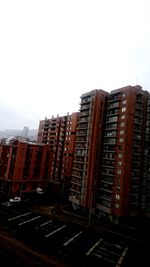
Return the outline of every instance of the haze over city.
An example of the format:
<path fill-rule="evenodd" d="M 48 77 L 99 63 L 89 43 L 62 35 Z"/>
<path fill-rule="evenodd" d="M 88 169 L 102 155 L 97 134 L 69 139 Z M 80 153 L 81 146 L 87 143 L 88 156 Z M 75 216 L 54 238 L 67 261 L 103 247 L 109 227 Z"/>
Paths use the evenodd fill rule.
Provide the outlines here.
<path fill-rule="evenodd" d="M 39 120 L 54 115 L 64 115 L 70 112 L 79 111 L 80 95 L 85 92 L 95 89 L 103 89 L 109 92 L 114 89 L 128 85 L 140 84 L 144 90 L 149 90 L 150 84 L 148 69 L 150 69 L 150 19 L 149 15 L 150 7 L 150 2 L 147 0 L 124 0 L 74 1 L 35 1 L 32 0 L 28 1 L 0 1 L 0 34 L 1 38 L 0 47 L 0 86 L 1 90 L 0 99 L 0 130 L 12 128 L 22 129 L 25 124 L 32 128 L 38 128 Z"/>

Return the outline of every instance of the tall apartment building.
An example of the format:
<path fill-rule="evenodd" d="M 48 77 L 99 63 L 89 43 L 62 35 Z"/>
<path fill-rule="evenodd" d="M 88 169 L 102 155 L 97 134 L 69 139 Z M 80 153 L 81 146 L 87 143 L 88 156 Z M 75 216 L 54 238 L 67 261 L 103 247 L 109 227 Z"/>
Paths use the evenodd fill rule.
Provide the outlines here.
<path fill-rule="evenodd" d="M 39 187 L 43 188 L 48 185 L 48 181 L 49 179 L 52 160 L 53 155 L 51 150 L 49 146 L 45 145 L 39 145 L 31 143 L 15 141 L 11 144 L 5 145 L 0 145 L 0 190 L 7 192 L 9 194 L 14 194 L 12 195 L 18 194 L 21 192 L 28 192 Z"/>
<path fill-rule="evenodd" d="M 101 154 L 101 149 L 103 134 L 104 119 L 105 107 L 105 103 L 108 93 L 102 90 L 93 90 L 87 93 L 86 93 L 81 96 L 81 104 L 76 136 L 75 148 L 73 166 L 71 185 L 71 189 L 69 199 L 74 205 L 79 207 L 88 208 L 92 205 L 95 200 L 96 194 L 96 184 L 98 180 L 100 171 L 100 167 L 99 163 Z"/>
<path fill-rule="evenodd" d="M 69 182 L 70 181 L 72 174 L 72 169 L 74 154 L 75 145 L 76 135 L 76 131 L 79 114 L 79 112 L 75 112 L 70 115 L 67 116 L 67 123 L 65 136 L 64 147 L 62 163 L 62 177 L 68 178 Z"/>
<path fill-rule="evenodd" d="M 142 90 L 141 86 L 128 86 L 123 88 L 118 89 L 111 92 L 108 98 L 108 103 L 106 119 L 105 132 L 104 145 L 102 163 L 102 169 L 99 187 L 99 195 L 96 206 L 100 214 L 108 217 L 112 219 L 116 217 L 137 215 L 138 210 L 140 209 L 141 201 L 141 195 L 143 168 L 143 158 L 144 136 L 146 109 L 146 105 L 148 94 L 148 92 Z"/>
<path fill-rule="evenodd" d="M 150 217 L 150 96 L 149 96 L 147 101 L 146 118 L 145 136 L 144 153 L 144 162 L 143 167 L 144 165 L 143 172 L 143 176 L 142 193 L 142 209 L 144 213 L 144 215 Z"/>
<path fill-rule="evenodd" d="M 61 181 L 63 177 L 71 177 L 72 169 L 72 165 L 74 150 L 74 144 L 76 133 L 76 127 L 78 115 L 78 112 L 77 112 L 70 115 L 53 117 L 50 119 L 45 118 L 45 120 L 41 120 L 39 126 L 38 137 L 37 142 L 42 143 L 49 144 L 54 153 L 53 154 L 52 166 L 50 178 L 51 181 L 57 182 Z"/>

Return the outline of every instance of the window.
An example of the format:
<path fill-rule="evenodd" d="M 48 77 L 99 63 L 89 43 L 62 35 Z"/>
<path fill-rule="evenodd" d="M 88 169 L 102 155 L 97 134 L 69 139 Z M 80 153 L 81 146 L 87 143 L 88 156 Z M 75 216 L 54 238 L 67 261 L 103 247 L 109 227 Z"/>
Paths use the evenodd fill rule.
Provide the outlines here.
<path fill-rule="evenodd" d="M 122 110 L 122 112 L 125 112 L 126 111 L 126 107 L 123 107 Z"/>
<path fill-rule="evenodd" d="M 117 200 L 120 200 L 120 195 L 118 194 L 116 194 L 115 197 Z"/>
<path fill-rule="evenodd" d="M 118 155 L 118 158 L 122 158 L 122 154 L 120 152 Z"/>
<path fill-rule="evenodd" d="M 125 119 L 125 115 L 121 115 L 121 119 Z"/>
<path fill-rule="evenodd" d="M 126 100 L 123 100 L 122 103 L 124 106 L 126 104 Z"/>
<path fill-rule="evenodd" d="M 120 207 L 119 203 L 115 203 L 115 208 L 119 208 Z"/>
<path fill-rule="evenodd" d="M 121 169 L 118 169 L 117 172 L 117 174 L 121 174 Z"/>
<path fill-rule="evenodd" d="M 123 97 L 127 96 L 126 95 L 125 92 L 122 96 Z"/>
<path fill-rule="evenodd" d="M 116 177 L 116 186 L 120 188 L 120 177 Z"/>
<path fill-rule="evenodd" d="M 123 142 L 125 140 L 123 138 L 119 138 L 119 142 Z"/>
<path fill-rule="evenodd" d="M 118 166 L 121 166 L 122 164 L 122 162 L 120 161 L 118 161 Z"/>
<path fill-rule="evenodd" d="M 121 122 L 120 125 L 122 127 L 126 126 L 125 125 L 125 122 Z"/>
<path fill-rule="evenodd" d="M 120 134 L 123 135 L 124 134 L 124 130 L 120 130 Z"/>

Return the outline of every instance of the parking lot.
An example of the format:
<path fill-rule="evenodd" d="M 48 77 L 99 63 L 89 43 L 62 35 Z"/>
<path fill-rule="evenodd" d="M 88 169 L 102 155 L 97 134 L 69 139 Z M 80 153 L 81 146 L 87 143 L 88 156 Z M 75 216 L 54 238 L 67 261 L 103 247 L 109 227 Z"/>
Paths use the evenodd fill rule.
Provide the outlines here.
<path fill-rule="evenodd" d="M 134 247 L 124 239 L 114 234 L 111 234 L 93 229 L 70 223 L 66 224 L 54 218 L 52 218 L 33 212 L 26 208 L 18 205 L 8 207 L 0 205 L 0 212 L 1 218 L 3 217 L 5 221 L 5 228 L 7 225 L 8 231 L 15 233 L 16 237 L 20 240 L 31 245 L 35 250 L 37 249 L 46 255 L 53 256 L 66 263 L 66 266 L 91 266 L 94 262 L 94 266 L 141 266 L 143 254 L 143 248 L 138 244 Z M 129 261 L 132 261 L 132 265 L 129 265 Z"/>

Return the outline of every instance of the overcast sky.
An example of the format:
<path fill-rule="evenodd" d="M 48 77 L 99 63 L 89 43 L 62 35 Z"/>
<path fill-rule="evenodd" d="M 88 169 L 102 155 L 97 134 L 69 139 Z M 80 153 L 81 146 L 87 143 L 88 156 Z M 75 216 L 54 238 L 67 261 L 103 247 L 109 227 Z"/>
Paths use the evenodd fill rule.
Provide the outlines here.
<path fill-rule="evenodd" d="M 48 117 L 67 114 L 79 110 L 80 95 L 93 89 L 102 89 L 109 91 L 127 85 L 132 85 L 139 84 L 146 90 L 150 90 L 150 0 L 142 0 L 71 0 L 17 0 L 0 0 L 0 130 L 14 128 L 22 129 L 25 124 L 31 128 L 38 128 L 39 120 Z"/>

